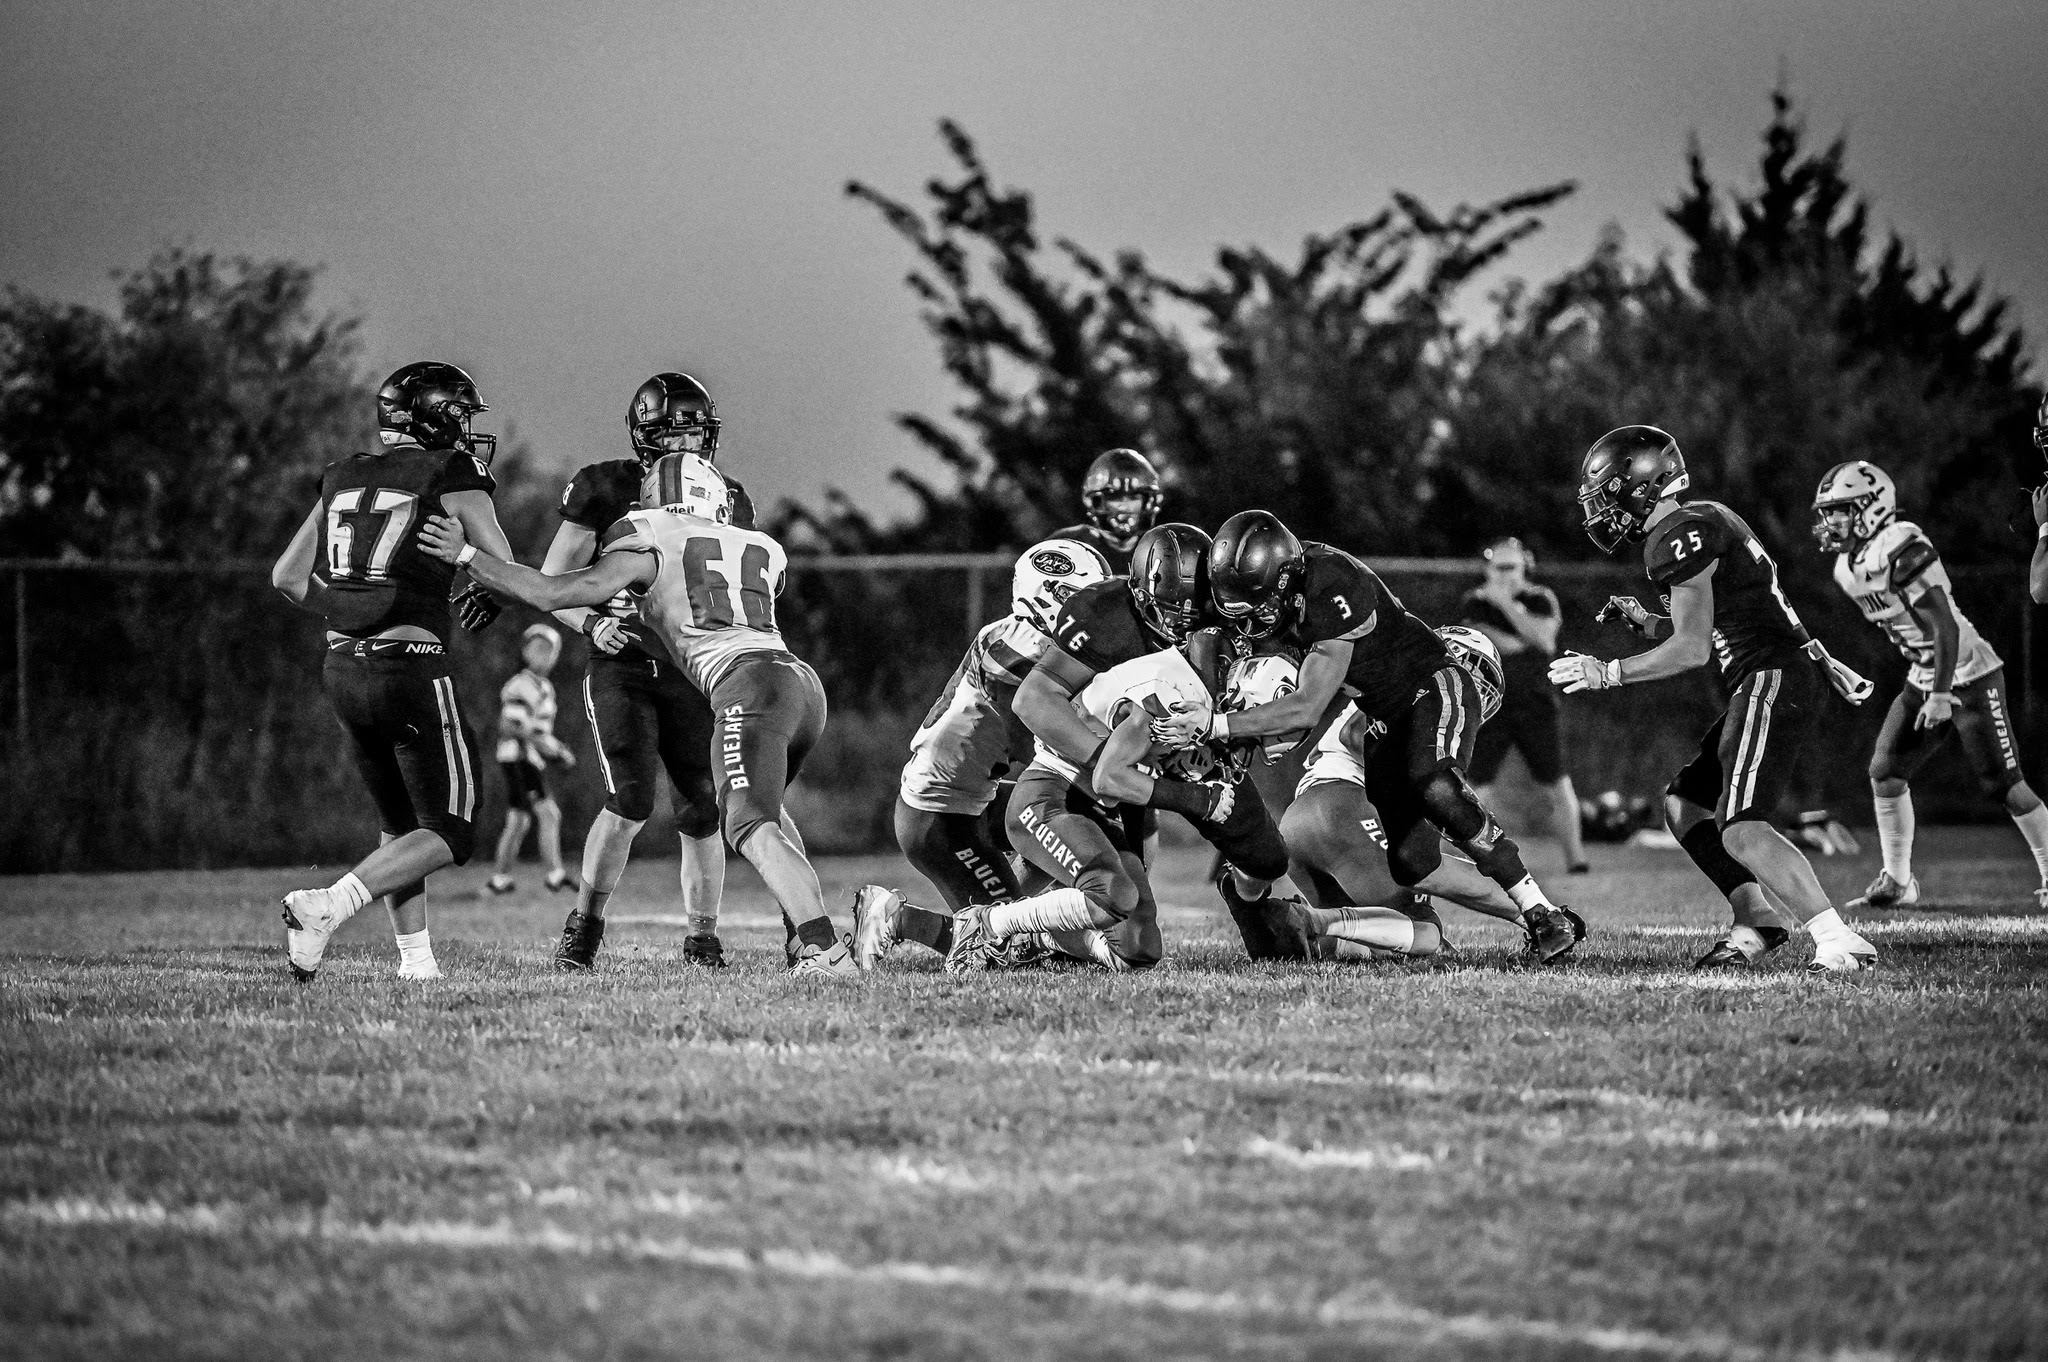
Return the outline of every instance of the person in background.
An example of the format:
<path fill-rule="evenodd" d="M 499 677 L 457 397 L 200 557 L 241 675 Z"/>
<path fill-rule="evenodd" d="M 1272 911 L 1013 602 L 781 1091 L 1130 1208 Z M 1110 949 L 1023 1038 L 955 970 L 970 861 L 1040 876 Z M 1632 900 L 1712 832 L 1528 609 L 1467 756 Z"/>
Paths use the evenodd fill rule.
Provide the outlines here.
<path fill-rule="evenodd" d="M 1498 717 L 1480 729 L 1470 772 L 1480 800 L 1489 807 L 1498 807 L 1492 786 L 1510 749 L 1520 749 L 1533 780 L 1546 791 L 1569 873 L 1584 873 L 1588 868 L 1581 832 L 1578 799 L 1564 761 L 1560 727 L 1561 701 L 1547 679 L 1547 665 L 1555 653 L 1562 615 L 1554 592 L 1527 579 L 1535 558 L 1517 538 L 1503 537 L 1484 548 L 1485 579 L 1462 598 L 1460 623 L 1484 633 L 1501 653 L 1507 691 Z"/>
<path fill-rule="evenodd" d="M 2037 537 L 2030 564 L 2029 591 L 2032 601 L 2038 604 L 2048 604 L 2048 480 L 2031 493 L 2031 506 L 2037 525 Z M 2035 446 L 2044 456 L 2048 456 L 2048 396 L 2044 396 L 2037 413 L 2033 436 Z"/>
<path fill-rule="evenodd" d="M 549 677 L 561 654 L 561 635 L 554 627 L 536 622 L 524 631 L 522 645 L 523 668 L 501 687 L 497 759 L 505 780 L 508 809 L 487 891 L 496 895 L 512 892 L 516 884 L 509 872 L 530 827 L 537 825 L 540 854 L 548 867 L 545 882 L 551 892 L 575 887 L 564 869 L 560 846 L 561 811 L 549 788 L 546 769 L 551 762 L 573 767 L 574 755 L 553 733 L 558 698 Z"/>

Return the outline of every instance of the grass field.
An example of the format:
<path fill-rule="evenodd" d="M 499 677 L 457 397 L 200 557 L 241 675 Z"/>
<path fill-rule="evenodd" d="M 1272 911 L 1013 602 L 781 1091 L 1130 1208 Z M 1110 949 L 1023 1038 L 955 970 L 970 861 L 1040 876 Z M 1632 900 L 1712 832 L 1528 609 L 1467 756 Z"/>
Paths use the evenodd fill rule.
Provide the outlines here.
<path fill-rule="evenodd" d="M 736 871 L 723 930 L 737 967 L 718 975 L 683 966 L 669 864 L 634 867 L 598 974 L 562 979 L 544 968 L 564 897 L 465 898 L 481 871 L 437 879 L 434 927 L 446 980 L 401 987 L 386 923 L 369 913 L 342 933 L 316 985 L 286 978 L 275 898 L 313 875 L 264 872 L 0 880 L 0 1351 L 12 1356 L 717 1357 L 2042 1357 L 2048 1349 L 2048 917 L 2032 915 L 2029 866 L 2010 828 L 1927 833 L 1920 874 L 1937 907 L 1874 923 L 1883 969 L 1854 979 L 1810 979 L 1793 958 L 1748 975 L 1687 974 L 1719 918 L 1678 853 L 1617 849 L 1571 891 L 1595 929 L 1580 963 L 1543 972 L 1513 964 L 1507 934 L 1455 915 L 1456 962 L 1404 966 L 1247 966 L 1230 946 L 1195 853 L 1169 853 L 1159 877 L 1170 959 L 1143 977 L 1070 971 L 950 979 L 913 946 L 853 984 L 794 984 L 779 974 L 780 928 L 749 872 Z M 823 865 L 830 901 L 902 867 L 879 857 Z M 1873 872 L 1870 858 L 1818 863 L 1842 898 Z"/>

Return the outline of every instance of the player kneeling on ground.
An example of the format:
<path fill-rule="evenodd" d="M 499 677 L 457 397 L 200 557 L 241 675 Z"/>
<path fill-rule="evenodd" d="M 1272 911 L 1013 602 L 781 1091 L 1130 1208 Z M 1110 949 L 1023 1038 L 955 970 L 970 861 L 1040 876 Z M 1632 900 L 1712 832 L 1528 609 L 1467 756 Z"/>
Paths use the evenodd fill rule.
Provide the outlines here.
<path fill-rule="evenodd" d="M 1468 859 L 1449 854 L 1410 888 L 1397 884 L 1388 862 L 1392 852 L 1377 811 L 1366 794 L 1366 755 L 1385 734 L 1385 728 L 1347 703 L 1328 726 L 1312 752 L 1280 828 L 1290 850 L 1290 876 L 1310 899 L 1319 955 L 1334 959 L 1420 957 L 1451 949 L 1430 900 L 1432 895 L 1520 926 L 1521 915 L 1510 898 Z M 1491 720 L 1501 707 L 1506 682 L 1496 649 L 1484 634 L 1457 625 L 1437 629 L 1454 659 L 1471 673 L 1480 701 L 1480 722 Z M 1278 695 L 1249 697 L 1262 702 Z"/>
<path fill-rule="evenodd" d="M 2048 810 L 2024 779 L 2006 699 L 2001 659 L 1953 602 L 1950 579 L 1934 547 L 1917 525 L 1897 518 L 1896 486 L 1886 472 L 1863 460 L 1837 465 L 1824 476 L 1815 497 L 1815 532 L 1821 551 L 1835 553 L 1834 580 L 1870 621 L 1885 631 L 1910 664 L 1909 676 L 1887 713 L 1869 767 L 1883 858 L 1882 871 L 1851 908 L 1909 908 L 1921 895 L 1910 866 L 1915 823 L 1909 782 L 1953 735 L 1958 739 L 1986 798 L 2000 801 L 2024 836 L 2038 871 L 2037 906 L 2048 910 Z"/>
<path fill-rule="evenodd" d="M 825 727 L 826 700 L 814 670 L 788 652 L 775 622 L 774 603 L 785 578 L 786 556 L 780 545 L 764 533 L 730 526 L 730 494 L 717 471 L 695 455 L 671 453 L 653 462 L 642 488 L 641 505 L 608 531 L 599 560 L 590 567 L 550 577 L 467 544 L 459 524 L 439 516 L 429 521 L 421 536 L 430 553 L 468 569 L 483 584 L 544 610 L 599 605 L 625 590 L 640 596 L 641 618 L 656 630 L 672 655 L 710 701 L 715 723 L 717 793 L 725 841 L 753 864 L 781 907 L 792 941 L 794 974 L 854 974 L 852 955 L 838 939 L 823 904 L 818 881 L 783 806 L 784 791 Z"/>
<path fill-rule="evenodd" d="M 1652 614 L 1632 597 L 1612 596 L 1597 618 L 1620 614 L 1654 648 L 1611 662 L 1567 651 L 1551 663 L 1550 678 L 1569 694 L 1673 676 L 1717 660 L 1731 701 L 1667 791 L 1667 820 L 1680 845 L 1730 901 L 1735 924 L 1695 967 L 1748 966 L 1789 939 L 1787 929 L 1763 889 L 1805 922 L 1815 942 L 1814 970 L 1853 971 L 1876 964 L 1876 950 L 1840 919 L 1804 855 L 1767 821 L 1786 791 L 1802 746 L 1817 721 L 1825 685 L 1856 702 L 1868 696 L 1870 684 L 1833 660 L 1807 632 L 1779 587 L 1775 563 L 1741 517 L 1720 502 L 1677 500 L 1690 485 L 1682 454 L 1673 436 L 1653 426 L 1623 426 L 1601 437 L 1584 457 L 1578 495 L 1588 536 L 1607 554 L 1641 543 L 1646 576 L 1663 591 L 1670 615 Z"/>

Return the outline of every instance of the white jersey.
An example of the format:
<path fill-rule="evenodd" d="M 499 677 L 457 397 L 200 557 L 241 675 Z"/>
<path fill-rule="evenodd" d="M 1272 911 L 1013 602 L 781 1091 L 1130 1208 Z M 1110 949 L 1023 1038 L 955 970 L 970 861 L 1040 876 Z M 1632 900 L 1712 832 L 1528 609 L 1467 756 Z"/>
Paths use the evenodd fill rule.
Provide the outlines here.
<path fill-rule="evenodd" d="M 787 552 L 769 535 L 684 513 L 678 506 L 632 510 L 620 523 L 627 531 L 603 544 L 603 552 L 645 551 L 654 553 L 660 564 L 655 582 L 640 594 L 639 617 L 658 634 L 686 675 L 707 697 L 736 660 L 749 653 L 788 651 L 775 620 L 774 603 L 783 588 L 787 567 Z"/>
<path fill-rule="evenodd" d="M 545 757 L 535 740 L 551 737 L 557 713 L 556 691 L 551 682 L 529 670 L 523 669 L 504 683 L 500 695 L 499 739 L 495 757 L 500 762 L 524 762 L 539 767 L 545 766 Z"/>
<path fill-rule="evenodd" d="M 1052 640 L 1031 621 L 1014 614 L 983 627 L 910 743 L 912 756 L 900 775 L 899 793 L 905 805 L 932 813 L 980 814 L 993 801 L 999 779 L 1011 767 L 1013 751 L 1029 742 L 1011 711 L 1016 690 Z"/>
<path fill-rule="evenodd" d="M 1114 730 L 1126 703 L 1138 705 L 1154 715 L 1193 712 L 1206 719 L 1214 707 L 1210 692 L 1192 665 L 1178 650 L 1169 648 L 1120 663 L 1095 676 L 1074 698 L 1075 709 L 1106 727 Z M 1033 764 L 1053 770 L 1070 780 L 1078 779 L 1078 769 L 1039 740 L 1036 745 Z"/>
<path fill-rule="evenodd" d="M 1853 550 L 1837 555 L 1834 572 L 1837 585 L 1855 602 L 1864 617 L 1884 630 L 1911 664 L 1909 683 L 1922 691 L 1930 690 L 1934 681 L 1935 637 L 1906 606 L 1908 600 L 1917 600 L 1929 588 L 1940 588 L 1948 596 L 1959 634 L 1952 685 L 1967 685 L 2002 666 L 1999 657 L 1955 604 L 1950 579 L 1930 541 L 1914 523 L 1895 519 Z"/>
<path fill-rule="evenodd" d="M 1311 752 L 1295 791 L 1297 798 L 1314 785 L 1329 783 L 1347 783 L 1363 788 L 1366 782 L 1363 761 L 1363 747 L 1387 733 L 1386 725 L 1379 720 L 1367 718 L 1355 705 L 1347 703 L 1326 728 Z"/>

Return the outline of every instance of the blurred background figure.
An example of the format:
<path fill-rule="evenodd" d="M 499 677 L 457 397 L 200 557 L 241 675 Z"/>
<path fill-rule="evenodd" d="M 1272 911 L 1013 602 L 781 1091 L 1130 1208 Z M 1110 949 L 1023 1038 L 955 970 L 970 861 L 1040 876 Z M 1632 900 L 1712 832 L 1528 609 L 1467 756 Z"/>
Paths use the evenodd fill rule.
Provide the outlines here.
<path fill-rule="evenodd" d="M 524 631 L 522 647 L 523 668 L 501 687 L 497 759 L 505 780 L 508 807 L 487 892 L 505 894 L 516 888 L 509 872 L 529 829 L 537 825 L 540 855 L 548 867 L 545 884 L 552 891 L 573 887 L 563 867 L 560 843 L 561 812 L 548 787 L 547 768 L 551 762 L 573 767 L 574 755 L 552 732 L 557 712 L 556 690 L 549 678 L 561 652 L 561 634 L 548 624 L 535 623 Z"/>
<path fill-rule="evenodd" d="M 1579 803 L 1563 758 L 1561 734 L 1561 699 L 1547 680 L 1547 663 L 1555 655 L 1562 614 L 1555 593 L 1527 579 L 1535 559 L 1519 539 L 1505 536 L 1484 548 L 1485 576 L 1461 601 L 1460 623 L 1478 629 L 1493 641 L 1501 655 L 1507 690 L 1500 713 L 1480 731 L 1470 772 L 1482 803 L 1498 809 L 1499 802 L 1491 788 L 1510 749 L 1520 750 L 1533 781 L 1544 790 L 1568 869 L 1576 874 L 1588 869 L 1581 835 Z"/>

